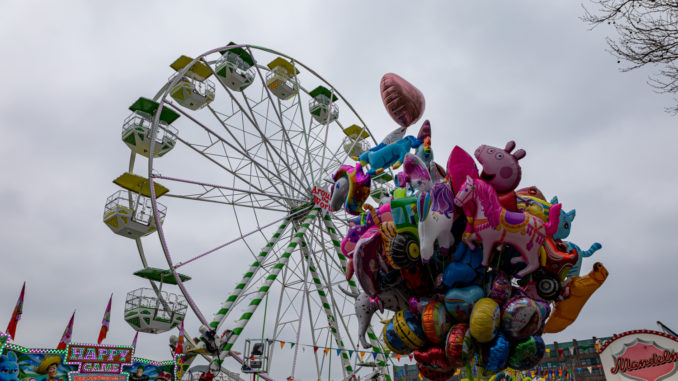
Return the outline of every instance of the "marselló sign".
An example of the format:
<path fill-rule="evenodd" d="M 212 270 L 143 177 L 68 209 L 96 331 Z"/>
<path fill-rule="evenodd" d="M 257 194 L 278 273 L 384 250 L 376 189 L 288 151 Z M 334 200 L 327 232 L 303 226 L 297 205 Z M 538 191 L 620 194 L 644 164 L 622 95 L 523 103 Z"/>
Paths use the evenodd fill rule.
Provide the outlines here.
<path fill-rule="evenodd" d="M 604 343 L 600 353 L 601 361 L 607 380 L 616 380 L 660 381 L 675 378 L 678 370 L 678 338 L 661 332 L 646 330 L 629 331 L 619 335 L 615 335 L 612 339 Z"/>

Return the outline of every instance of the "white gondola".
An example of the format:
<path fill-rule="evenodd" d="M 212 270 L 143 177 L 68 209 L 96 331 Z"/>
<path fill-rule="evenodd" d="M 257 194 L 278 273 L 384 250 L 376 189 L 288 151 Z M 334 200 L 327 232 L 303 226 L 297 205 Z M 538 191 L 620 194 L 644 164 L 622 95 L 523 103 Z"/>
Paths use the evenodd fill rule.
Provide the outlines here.
<path fill-rule="evenodd" d="M 312 117 L 319 123 L 328 124 L 334 121 L 338 118 L 339 110 L 337 105 L 330 101 L 330 98 L 323 94 L 318 94 L 314 99 L 309 102 L 309 107 Z"/>
<path fill-rule="evenodd" d="M 126 237 L 135 239 L 153 233 L 156 229 L 156 224 L 152 214 L 151 200 L 147 197 L 124 190 L 119 190 L 108 198 L 106 204 L 103 217 L 104 223 L 115 233 Z M 157 202 L 158 211 L 161 223 L 163 222 L 166 214 L 166 207 Z M 132 197 L 130 200 L 130 193 Z"/>
<path fill-rule="evenodd" d="M 295 77 L 299 72 L 290 62 L 280 57 L 278 57 L 268 64 L 270 71 L 266 76 L 266 85 L 275 96 L 282 100 L 286 100 L 290 99 L 297 94 L 299 87 Z"/>
<path fill-rule="evenodd" d="M 255 76 L 255 70 L 248 62 L 235 52 L 229 50 L 225 52 L 217 62 L 215 68 L 216 75 L 221 78 L 225 86 L 234 91 L 242 91 L 252 84 Z"/>
<path fill-rule="evenodd" d="M 133 151 L 146 157 L 150 156 L 151 134 L 152 123 L 151 118 L 148 114 L 141 112 L 135 112 L 124 120 L 122 131 L 122 141 Z M 177 129 L 161 120 L 159 126 L 155 139 L 155 144 L 153 150 L 153 157 L 161 157 L 174 148 L 177 137 Z"/>
<path fill-rule="evenodd" d="M 356 160 L 362 153 L 367 151 L 370 149 L 370 145 L 367 141 L 363 140 L 356 141 L 355 138 L 345 137 L 342 143 L 343 148 L 346 153 L 352 158 Z"/>
<path fill-rule="evenodd" d="M 180 79 L 172 88 L 170 92 L 171 97 L 184 107 L 193 110 L 201 109 L 213 101 L 215 97 L 215 88 L 213 83 L 207 79 L 213 74 L 209 66 L 199 60 L 194 62 L 194 58 L 182 55 L 169 66 L 179 73 L 170 77 L 170 83 L 176 80 L 176 76 L 182 75 Z M 185 68 L 190 65 L 188 69 Z"/>
<path fill-rule="evenodd" d="M 171 97 L 177 101 L 181 105 L 191 110 L 197 110 L 204 107 L 215 99 L 215 87 L 214 83 L 208 80 L 200 81 L 184 75 L 172 89 L 170 93 Z"/>
<path fill-rule="evenodd" d="M 128 293 L 125 304 L 124 316 L 126 321 L 138 332 L 151 333 L 162 333 L 179 326 L 184 319 L 187 309 L 187 303 L 183 296 L 178 295 L 161 291 L 162 300 L 158 298 L 157 294 L 151 288 L 140 288 Z"/>

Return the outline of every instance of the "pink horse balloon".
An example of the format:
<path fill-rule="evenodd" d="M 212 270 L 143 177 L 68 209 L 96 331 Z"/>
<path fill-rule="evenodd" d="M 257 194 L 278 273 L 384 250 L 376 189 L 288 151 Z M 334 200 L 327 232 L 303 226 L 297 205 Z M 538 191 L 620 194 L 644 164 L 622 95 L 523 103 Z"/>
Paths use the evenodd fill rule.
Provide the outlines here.
<path fill-rule="evenodd" d="M 392 73 L 388 73 L 383 76 L 380 84 L 380 88 L 382 100 L 387 111 L 394 121 L 403 127 L 408 127 L 417 121 L 423 113 L 425 108 L 425 100 L 423 94 L 417 88 L 401 77 Z"/>
<path fill-rule="evenodd" d="M 480 241 L 483 245 L 483 266 L 488 266 L 490 254 L 495 244 L 504 243 L 511 244 L 519 251 L 526 266 L 516 274 L 516 278 L 521 278 L 538 269 L 540 265 L 539 254 L 539 249 L 544 243 L 547 236 L 551 236 L 556 232 L 558 227 L 561 204 L 556 204 L 551 207 L 547 224 L 528 213 L 509 211 L 503 208 L 499 202 L 496 192 L 491 186 L 479 179 L 474 179 L 468 176 L 464 186 L 457 194 L 454 201 L 457 206 L 462 207 L 467 217 L 468 223 L 462 240 L 474 250 L 473 240 Z M 520 262 L 520 257 L 512 258 L 512 263 Z"/>

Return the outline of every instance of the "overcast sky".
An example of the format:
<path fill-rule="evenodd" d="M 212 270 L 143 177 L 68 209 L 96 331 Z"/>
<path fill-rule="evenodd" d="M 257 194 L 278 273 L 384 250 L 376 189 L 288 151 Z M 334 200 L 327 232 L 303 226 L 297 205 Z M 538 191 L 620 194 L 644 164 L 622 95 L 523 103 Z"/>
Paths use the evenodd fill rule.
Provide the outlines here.
<path fill-rule="evenodd" d="M 570 239 L 585 249 L 598 240 L 604 249 L 584 262 L 582 273 L 601 260 L 611 273 L 606 283 L 594 294 L 574 324 L 560 334 L 544 336 L 547 342 L 607 336 L 633 329 L 656 329 L 656 319 L 677 330 L 678 308 L 675 302 L 677 253 L 675 247 L 678 175 L 676 118 L 662 111 L 673 102 L 670 96 L 656 94 L 646 85 L 647 70 L 621 74 L 615 58 L 605 52 L 605 37 L 614 31 L 602 27 L 592 31 L 578 19 L 584 13 L 579 2 L 516 1 L 512 2 L 374 1 L 315 2 L 109 1 L 3 1 L 0 14 L 0 75 L 3 90 L 0 94 L 0 239 L 1 244 L 0 325 L 8 322 L 22 283 L 28 283 L 23 317 L 17 329 L 17 343 L 31 347 L 55 347 L 72 312 L 77 309 L 74 341 L 95 342 L 109 293 L 114 293 L 113 319 L 107 343 L 128 345 L 135 332 L 121 318 L 125 293 L 146 284 L 131 274 L 141 267 L 133 242 L 113 234 L 101 221 L 105 198 L 117 189 L 110 181 L 125 170 L 130 153 L 120 140 L 121 124 L 132 101 L 141 95 L 152 96 L 172 73 L 168 65 L 181 54 L 196 55 L 232 41 L 269 47 L 294 57 L 318 72 L 343 94 L 379 140 L 395 127 L 383 108 L 378 85 L 382 74 L 394 71 L 416 85 L 426 96 L 425 118 L 431 120 L 436 161 L 444 163 L 455 144 L 471 152 L 481 144 L 502 146 L 512 138 L 524 150 L 522 186 L 538 185 L 549 198 L 557 194 L 566 210 L 577 209 Z M 140 338 L 137 355 L 159 360 L 168 358 L 167 334 Z M 234 287 L 236 276 L 230 284 L 219 284 L 216 301 Z M 187 326 L 196 331 L 198 319 L 187 317 Z M 249 261 L 235 264 L 244 273 Z M 216 304 L 203 307 L 210 313 L 218 309 Z M 196 292 L 214 293 L 213 287 Z"/>

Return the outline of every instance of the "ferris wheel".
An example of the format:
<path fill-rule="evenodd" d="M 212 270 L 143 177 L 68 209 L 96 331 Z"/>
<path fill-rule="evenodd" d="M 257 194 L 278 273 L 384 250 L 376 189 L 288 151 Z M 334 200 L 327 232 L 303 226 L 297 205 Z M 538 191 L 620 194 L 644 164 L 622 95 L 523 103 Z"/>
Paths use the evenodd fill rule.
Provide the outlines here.
<path fill-rule="evenodd" d="M 220 368 L 233 368 L 227 361 L 234 358 L 246 372 L 295 375 L 300 350 L 313 347 L 312 363 L 318 376 L 340 369 L 345 380 L 356 374 L 387 374 L 388 360 L 378 339 L 381 329 L 368 329 L 371 356 L 363 359 L 356 335 L 358 324 L 353 297 L 339 290 L 340 286 L 357 295 L 357 283 L 345 279 L 347 261 L 339 247 L 347 220 L 345 212 L 328 212 L 331 177 L 343 164 L 354 165 L 356 157 L 376 143 L 362 119 L 336 88 L 303 63 L 287 55 L 266 48 L 231 43 L 191 58 L 183 55 L 170 65 L 174 71 L 153 98 L 140 97 L 129 107 L 131 114 L 123 123 L 122 140 L 132 150 L 127 171 L 113 181 L 123 188 L 107 199 L 103 220 L 115 233 L 135 240 L 143 268 L 134 274 L 149 279 L 152 288 L 133 290 L 126 299 L 125 318 L 138 332 L 159 333 L 178 327 L 190 311 L 202 323 L 202 353 Z M 295 351 L 276 363 L 276 355 L 269 356 L 268 363 L 250 364 L 251 350 L 261 341 L 269 355 L 278 351 L 272 343 L 296 343 Z M 389 173 L 376 178 L 372 186 L 375 201 L 385 193 Z M 168 284 L 179 286 L 177 294 L 168 291 Z"/>

